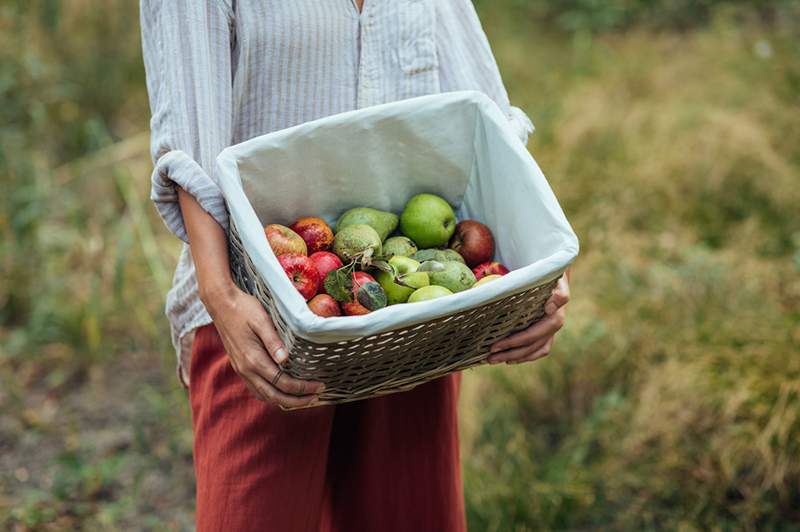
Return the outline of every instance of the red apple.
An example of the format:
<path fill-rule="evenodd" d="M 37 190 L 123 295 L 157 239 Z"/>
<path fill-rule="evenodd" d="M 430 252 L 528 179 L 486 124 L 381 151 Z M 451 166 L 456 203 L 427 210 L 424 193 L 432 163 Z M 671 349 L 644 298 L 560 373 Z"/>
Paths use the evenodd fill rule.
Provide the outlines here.
<path fill-rule="evenodd" d="M 490 275 L 505 275 L 510 271 L 503 265 L 495 261 L 488 261 L 482 263 L 475 267 L 472 270 L 477 280 L 479 280 L 485 276 Z"/>
<path fill-rule="evenodd" d="M 487 226 L 475 220 L 464 220 L 457 224 L 454 234 L 450 241 L 449 247 L 459 253 L 464 259 L 468 266 L 473 267 L 484 262 L 489 261 L 493 258 L 495 246 L 493 235 Z"/>
<path fill-rule="evenodd" d="M 340 268 L 343 264 L 339 257 L 333 253 L 325 251 L 318 251 L 311 254 L 309 257 L 315 265 L 320 273 L 320 277 L 323 281 L 329 272 Z"/>
<path fill-rule="evenodd" d="M 309 257 L 296 253 L 290 253 L 278 256 L 278 261 L 286 272 L 292 283 L 295 287 L 305 299 L 307 301 L 317 294 L 321 281 L 319 274 L 316 267 Z"/>
<path fill-rule="evenodd" d="M 341 310 L 338 303 L 334 298 L 327 294 L 316 294 L 308 303 L 310 310 L 319 316 L 326 317 L 341 316 Z"/>
<path fill-rule="evenodd" d="M 352 275 L 353 279 L 353 295 L 354 299 L 353 302 L 345 303 L 341 305 L 343 310 L 346 315 L 360 315 L 367 314 L 371 311 L 360 304 L 356 298 L 357 291 L 360 286 L 368 282 L 377 282 L 370 274 L 359 271 L 354 271 Z"/>
<path fill-rule="evenodd" d="M 293 254 L 307 255 L 307 247 L 305 242 L 299 235 L 289 228 L 285 226 L 277 224 L 270 224 L 265 227 L 265 233 L 271 247 L 276 256 L 295 253 Z"/>
<path fill-rule="evenodd" d="M 323 219 L 316 217 L 304 217 L 297 220 L 291 227 L 305 242 L 309 253 L 326 250 L 330 248 L 334 238 L 333 232 Z"/>

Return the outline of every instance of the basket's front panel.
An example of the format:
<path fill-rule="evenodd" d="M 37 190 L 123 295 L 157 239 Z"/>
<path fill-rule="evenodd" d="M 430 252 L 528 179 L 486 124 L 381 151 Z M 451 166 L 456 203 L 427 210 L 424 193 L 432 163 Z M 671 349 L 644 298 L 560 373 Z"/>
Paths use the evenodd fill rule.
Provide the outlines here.
<path fill-rule="evenodd" d="M 289 350 L 289 359 L 285 367 L 287 373 L 296 378 L 323 382 L 327 387 L 318 404 L 328 404 L 355 400 L 406 389 L 443 375 L 482 363 L 488 355 L 491 344 L 513 332 L 523 328 L 544 316 L 544 304 L 555 286 L 556 280 L 473 309 L 408 327 L 352 340 L 328 344 L 319 344 L 294 336 L 277 310 L 268 289 L 243 249 L 234 224 L 231 224 L 230 249 L 232 274 L 237 285 L 260 300 L 270 314 L 279 334 Z"/>

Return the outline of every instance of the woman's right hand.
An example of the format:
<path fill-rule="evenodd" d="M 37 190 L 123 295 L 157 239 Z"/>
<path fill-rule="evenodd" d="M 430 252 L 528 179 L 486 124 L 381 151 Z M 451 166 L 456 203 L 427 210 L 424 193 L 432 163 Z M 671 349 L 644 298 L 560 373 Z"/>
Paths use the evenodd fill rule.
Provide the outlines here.
<path fill-rule="evenodd" d="M 294 408 L 306 406 L 316 402 L 324 387 L 322 383 L 295 379 L 285 373 L 278 375 L 280 366 L 287 358 L 287 352 L 277 333 L 269 316 L 257 299 L 241 290 L 231 282 L 220 288 L 204 292 L 202 299 L 219 333 L 233 368 L 242 378 L 251 393 L 258 399 L 272 402 L 283 408 Z"/>

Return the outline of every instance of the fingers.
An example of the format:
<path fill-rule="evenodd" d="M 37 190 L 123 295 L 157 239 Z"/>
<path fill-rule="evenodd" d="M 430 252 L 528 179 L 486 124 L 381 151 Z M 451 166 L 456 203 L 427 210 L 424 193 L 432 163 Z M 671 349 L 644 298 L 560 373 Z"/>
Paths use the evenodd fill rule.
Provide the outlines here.
<path fill-rule="evenodd" d="M 526 356 L 513 360 L 508 361 L 507 364 L 511 365 L 534 361 L 547 356 L 550 354 L 554 341 L 554 337 L 551 337 L 543 346 L 535 350 L 531 353 Z"/>
<path fill-rule="evenodd" d="M 569 302 L 570 294 L 569 284 L 567 280 L 566 276 L 562 276 L 545 305 L 545 312 L 548 316 L 554 314 L 557 310 L 565 305 Z"/>
<path fill-rule="evenodd" d="M 319 400 L 318 395 L 311 395 L 297 396 L 286 394 L 260 377 L 253 375 L 251 378 L 250 384 L 256 389 L 258 393 L 263 399 L 278 405 L 283 408 L 297 408 L 311 405 Z"/>
<path fill-rule="evenodd" d="M 267 313 L 263 309 L 261 315 L 254 319 L 251 327 L 261 340 L 264 346 L 274 361 L 279 365 L 284 363 L 288 357 L 288 353 L 279 337 L 271 319 Z"/>
<path fill-rule="evenodd" d="M 275 363 L 264 351 L 253 345 L 245 355 L 237 370 L 242 376 L 255 377 L 268 383 L 282 393 L 297 396 L 314 395 L 322 393 L 324 385 L 319 382 L 296 379 L 285 373 L 281 373 L 280 377 L 276 378 L 278 374 L 279 368 Z"/>
<path fill-rule="evenodd" d="M 563 311 L 546 317 L 522 331 L 497 342 L 491 346 L 492 353 L 497 353 L 511 349 L 529 347 L 534 344 L 553 335 L 564 326 L 565 314 Z"/>
<path fill-rule="evenodd" d="M 488 359 L 489 364 L 497 364 L 506 362 L 525 357 L 544 346 L 553 336 L 547 336 L 536 340 L 536 342 L 519 347 L 502 351 L 492 355 Z"/>

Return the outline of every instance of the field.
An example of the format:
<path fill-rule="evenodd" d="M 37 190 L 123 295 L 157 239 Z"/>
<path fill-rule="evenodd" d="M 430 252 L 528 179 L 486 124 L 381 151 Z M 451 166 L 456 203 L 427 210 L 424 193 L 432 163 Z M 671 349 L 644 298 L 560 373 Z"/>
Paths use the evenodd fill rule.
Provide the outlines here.
<path fill-rule="evenodd" d="M 549 358 L 530 365 L 468 371 L 461 403 L 466 502 L 471 530 L 800 530 L 800 72 L 800 13 L 790 2 L 659 3 L 661 12 L 640 2 L 531 1 L 478 2 L 513 103 L 525 109 L 538 127 L 528 146 L 549 179 L 582 242 L 581 256 L 574 268 L 568 322 Z M 139 49 L 136 2 L 42 1 L 0 3 L 0 487 L 0 527 L 15 530 L 189 530 L 192 525 L 191 435 L 186 397 L 178 385 L 162 305 L 179 248 L 149 204 L 148 111 Z"/>

